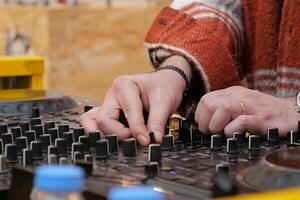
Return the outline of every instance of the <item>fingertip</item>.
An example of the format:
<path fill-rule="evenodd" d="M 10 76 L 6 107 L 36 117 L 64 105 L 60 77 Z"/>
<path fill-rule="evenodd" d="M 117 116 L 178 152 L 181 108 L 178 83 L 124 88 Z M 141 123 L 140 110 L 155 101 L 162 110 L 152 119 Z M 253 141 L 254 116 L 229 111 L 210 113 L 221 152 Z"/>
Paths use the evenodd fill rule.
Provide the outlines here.
<path fill-rule="evenodd" d="M 144 146 L 147 146 L 149 143 L 149 138 L 142 134 L 139 134 L 137 137 L 137 139 L 139 143 L 140 144 Z"/>
<path fill-rule="evenodd" d="M 146 146 L 150 143 L 150 139 L 148 133 L 148 132 L 145 125 L 140 125 L 132 128 L 130 128 L 131 134 L 132 135 L 136 138 L 141 145 Z"/>
<path fill-rule="evenodd" d="M 158 143 L 162 143 L 162 139 L 163 133 L 160 131 L 152 131 L 154 132 L 155 142 Z"/>
<path fill-rule="evenodd" d="M 123 128 L 123 130 L 119 133 L 117 134 L 120 140 L 123 140 L 131 137 L 131 133 L 129 128 Z"/>

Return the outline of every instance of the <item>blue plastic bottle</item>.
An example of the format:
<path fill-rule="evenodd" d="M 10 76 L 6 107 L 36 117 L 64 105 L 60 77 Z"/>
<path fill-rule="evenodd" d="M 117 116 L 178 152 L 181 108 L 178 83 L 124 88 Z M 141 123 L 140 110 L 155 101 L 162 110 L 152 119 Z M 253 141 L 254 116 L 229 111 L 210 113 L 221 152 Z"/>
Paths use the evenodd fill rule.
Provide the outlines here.
<path fill-rule="evenodd" d="M 111 189 L 108 195 L 108 200 L 163 200 L 164 198 L 163 194 L 154 190 L 152 187 L 142 186 L 136 186 L 134 187 L 116 187 Z"/>
<path fill-rule="evenodd" d="M 31 200 L 84 200 L 81 194 L 83 188 L 84 182 L 84 173 L 82 169 L 78 167 L 72 166 L 66 166 L 50 165 L 37 168 L 35 173 L 34 184 L 34 188 L 31 194 Z"/>

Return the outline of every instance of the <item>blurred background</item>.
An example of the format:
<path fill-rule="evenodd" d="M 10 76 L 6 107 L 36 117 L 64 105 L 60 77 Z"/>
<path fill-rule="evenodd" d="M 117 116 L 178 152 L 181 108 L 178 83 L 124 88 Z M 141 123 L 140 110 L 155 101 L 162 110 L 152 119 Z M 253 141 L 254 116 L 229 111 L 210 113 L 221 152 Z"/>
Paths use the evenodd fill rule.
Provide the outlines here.
<path fill-rule="evenodd" d="M 169 4 L 172 0 L 0 0 L 0 56 L 23 55 L 37 55 L 45 58 L 45 67 L 44 84 L 46 89 L 65 92 L 70 95 L 83 97 L 97 102 L 101 102 L 105 94 L 106 89 L 111 85 L 113 79 L 121 74 L 130 74 L 139 73 L 152 70 L 143 45 L 145 35 L 154 18 L 163 7 Z"/>

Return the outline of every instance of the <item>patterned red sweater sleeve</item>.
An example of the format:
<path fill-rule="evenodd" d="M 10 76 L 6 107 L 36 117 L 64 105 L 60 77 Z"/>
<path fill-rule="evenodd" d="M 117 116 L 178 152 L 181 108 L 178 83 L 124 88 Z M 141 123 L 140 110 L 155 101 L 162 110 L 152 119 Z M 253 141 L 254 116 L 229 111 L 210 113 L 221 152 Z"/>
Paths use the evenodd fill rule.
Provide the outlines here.
<path fill-rule="evenodd" d="M 234 85 L 240 84 L 240 78 L 243 72 L 240 68 L 241 50 L 243 42 L 242 31 L 241 0 L 175 0 L 170 7 L 166 7 L 158 14 L 146 36 L 145 42 L 145 46 L 148 51 L 151 62 L 154 67 L 158 67 L 168 57 L 174 55 L 182 55 L 194 66 L 196 80 L 193 85 L 189 94 L 184 100 L 180 110 L 187 114 L 191 114 L 195 109 L 200 97 L 203 93 L 228 87 Z"/>

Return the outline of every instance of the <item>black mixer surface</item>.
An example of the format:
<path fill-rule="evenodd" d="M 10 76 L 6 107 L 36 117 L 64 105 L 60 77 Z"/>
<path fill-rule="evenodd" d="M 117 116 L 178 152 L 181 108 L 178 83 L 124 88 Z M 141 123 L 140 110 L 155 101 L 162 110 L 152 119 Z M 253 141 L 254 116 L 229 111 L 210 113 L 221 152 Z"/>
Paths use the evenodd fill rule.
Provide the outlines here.
<path fill-rule="evenodd" d="M 50 164 L 74 164 L 83 167 L 86 173 L 86 184 L 84 195 L 86 199 L 105 199 L 110 188 L 117 185 L 129 186 L 143 184 L 153 186 L 155 190 L 165 193 L 166 199 L 207 199 L 213 197 L 217 197 L 300 185 L 299 173 L 299 151 L 298 144 L 300 136 L 298 132 L 289 132 L 287 138 L 279 138 L 278 129 L 274 128 L 269 128 L 266 139 L 246 133 L 234 133 L 233 138 L 226 138 L 221 135 L 214 135 L 210 136 L 202 134 L 190 122 L 178 117 L 171 118 L 161 145 L 155 143 L 153 133 L 149 133 L 152 140 L 149 147 L 141 147 L 134 138 L 118 141 L 118 136 L 114 134 L 103 137 L 100 132 L 86 133 L 78 121 L 80 114 L 92 108 L 87 102 L 77 101 L 67 96 L 56 96 L 37 99 L 1 102 L 0 125 L 0 191 L 1 199 L 28 199 L 32 188 L 32 179 L 35 167 Z"/>

